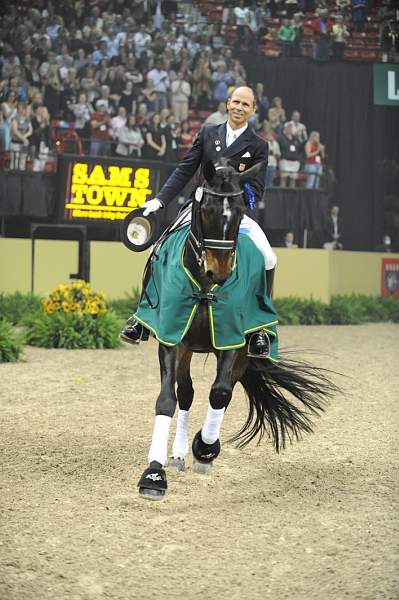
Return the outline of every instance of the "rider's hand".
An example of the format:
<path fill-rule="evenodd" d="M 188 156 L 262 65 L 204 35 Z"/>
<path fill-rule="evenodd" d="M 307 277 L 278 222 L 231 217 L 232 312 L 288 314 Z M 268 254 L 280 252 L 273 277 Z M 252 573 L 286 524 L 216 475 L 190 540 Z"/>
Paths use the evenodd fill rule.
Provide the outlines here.
<path fill-rule="evenodd" d="M 142 205 L 142 208 L 146 208 L 145 209 L 143 213 L 143 216 L 148 216 L 149 214 L 159 210 L 159 208 L 163 207 L 163 203 L 159 200 L 158 201 L 157 197 L 146 202 Z"/>

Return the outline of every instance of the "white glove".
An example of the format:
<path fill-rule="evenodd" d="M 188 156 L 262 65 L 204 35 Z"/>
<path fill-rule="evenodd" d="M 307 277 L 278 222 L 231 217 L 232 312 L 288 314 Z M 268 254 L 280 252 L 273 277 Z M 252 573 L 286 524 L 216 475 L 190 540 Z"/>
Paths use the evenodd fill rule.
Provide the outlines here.
<path fill-rule="evenodd" d="M 142 206 L 142 208 L 146 208 L 145 209 L 143 213 L 143 216 L 147 216 L 151 213 L 155 212 L 156 211 L 160 208 L 164 206 L 162 202 L 156 198 L 155 198 L 145 202 Z"/>

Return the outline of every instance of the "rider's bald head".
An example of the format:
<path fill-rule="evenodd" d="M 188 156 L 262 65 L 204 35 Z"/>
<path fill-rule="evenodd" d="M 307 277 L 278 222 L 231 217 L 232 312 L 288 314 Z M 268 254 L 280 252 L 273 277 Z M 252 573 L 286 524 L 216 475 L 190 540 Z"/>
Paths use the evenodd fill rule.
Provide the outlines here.
<path fill-rule="evenodd" d="M 229 99 L 231 99 L 236 95 L 241 95 L 243 94 L 251 99 L 251 104 L 252 102 L 253 107 L 255 107 L 255 97 L 252 88 L 245 86 L 239 86 L 233 90 L 229 96 Z"/>

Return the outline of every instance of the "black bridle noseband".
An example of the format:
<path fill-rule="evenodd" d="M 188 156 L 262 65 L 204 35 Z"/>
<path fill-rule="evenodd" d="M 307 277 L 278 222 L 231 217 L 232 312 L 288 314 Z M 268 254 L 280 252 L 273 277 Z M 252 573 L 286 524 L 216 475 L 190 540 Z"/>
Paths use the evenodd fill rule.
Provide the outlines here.
<path fill-rule="evenodd" d="M 235 250 L 237 239 L 231 240 L 204 238 L 200 219 L 198 217 L 198 209 L 194 219 L 194 205 L 191 226 L 189 237 L 189 241 L 197 260 L 197 262 L 201 267 L 205 261 L 206 263 L 205 253 L 205 249 L 229 250 L 233 252 Z M 235 192 L 217 192 L 201 186 L 196 189 L 194 201 L 199 209 L 205 194 L 225 200 L 229 198 L 241 196 L 243 192 L 242 190 Z M 193 231 L 193 227 L 197 227 L 197 237 Z"/>

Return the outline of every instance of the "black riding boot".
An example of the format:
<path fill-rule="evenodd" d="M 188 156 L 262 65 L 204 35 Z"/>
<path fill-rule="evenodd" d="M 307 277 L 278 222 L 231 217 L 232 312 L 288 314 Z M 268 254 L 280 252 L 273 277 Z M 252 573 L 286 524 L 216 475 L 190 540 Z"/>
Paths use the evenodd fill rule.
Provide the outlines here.
<path fill-rule="evenodd" d="M 142 341 L 147 341 L 149 338 L 149 330 L 136 320 L 131 317 L 127 322 L 125 326 L 120 333 L 119 337 L 123 341 L 127 343 L 134 344 L 138 344 Z"/>
<path fill-rule="evenodd" d="M 250 338 L 248 348 L 248 356 L 252 357 L 261 358 L 268 358 L 270 354 L 270 341 L 268 336 L 266 332 L 262 331 L 258 331 L 253 334 Z M 275 268 L 266 271 L 267 291 L 267 296 L 271 297 L 273 289 L 274 276 L 275 272 Z"/>
<path fill-rule="evenodd" d="M 266 332 L 262 331 L 257 331 L 251 335 L 249 342 L 247 355 L 251 357 L 258 358 L 268 358 L 270 355 L 270 341 L 268 336 Z"/>

